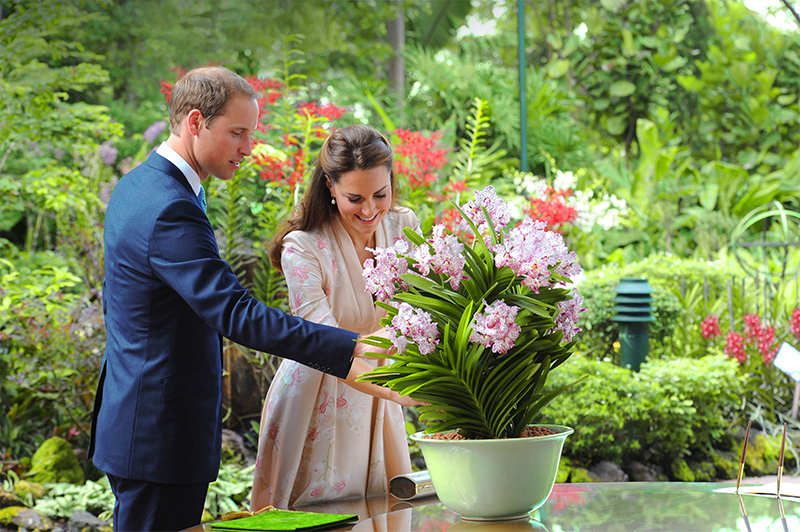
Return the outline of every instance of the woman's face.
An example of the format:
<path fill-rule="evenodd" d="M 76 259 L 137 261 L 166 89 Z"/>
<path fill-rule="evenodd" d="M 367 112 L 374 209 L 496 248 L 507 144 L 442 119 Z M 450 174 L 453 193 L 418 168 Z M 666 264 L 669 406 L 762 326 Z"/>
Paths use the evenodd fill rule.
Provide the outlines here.
<path fill-rule="evenodd" d="M 335 198 L 341 221 L 355 243 L 370 245 L 370 240 L 381 221 L 392 205 L 391 184 L 389 170 L 383 165 L 366 170 L 355 170 L 342 174 L 338 182 L 334 184 L 328 182 L 332 197 Z"/>

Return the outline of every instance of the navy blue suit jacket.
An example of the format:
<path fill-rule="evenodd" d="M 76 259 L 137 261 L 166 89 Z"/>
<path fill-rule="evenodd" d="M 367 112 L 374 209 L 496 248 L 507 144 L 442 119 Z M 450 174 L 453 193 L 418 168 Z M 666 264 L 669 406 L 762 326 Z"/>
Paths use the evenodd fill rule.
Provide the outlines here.
<path fill-rule="evenodd" d="M 103 296 L 107 346 L 96 398 L 89 455 L 99 469 L 120 477 L 157 483 L 201 483 L 214 481 L 218 473 L 221 447 L 221 344 L 223 335 L 238 344 L 297 361 L 340 377 L 348 375 L 356 333 L 311 323 L 270 307 L 253 298 L 219 255 L 213 230 L 189 184 L 177 167 L 154 152 L 147 161 L 122 178 L 113 191 L 105 218 L 105 278 Z"/>

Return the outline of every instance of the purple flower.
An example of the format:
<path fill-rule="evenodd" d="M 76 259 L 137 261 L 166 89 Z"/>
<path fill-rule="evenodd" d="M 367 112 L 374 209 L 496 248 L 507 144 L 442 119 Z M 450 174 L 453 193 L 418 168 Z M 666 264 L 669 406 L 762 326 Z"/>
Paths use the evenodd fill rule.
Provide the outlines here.
<path fill-rule="evenodd" d="M 366 281 L 364 290 L 375 296 L 378 301 L 384 302 L 395 296 L 395 283 L 399 284 L 403 289 L 407 289 L 408 285 L 400 279 L 400 275 L 407 273 L 408 265 L 406 258 L 397 255 L 408 250 L 408 244 L 401 240 L 396 243 L 393 248 L 367 248 L 374 253 L 374 259 L 367 259 L 364 263 L 362 274 Z"/>
<path fill-rule="evenodd" d="M 495 266 L 500 267 L 508 266 L 518 275 L 525 278 L 522 284 L 537 292 L 539 288 L 551 286 L 551 271 L 564 276 L 569 277 L 579 274 L 581 270 L 576 261 L 578 256 L 573 252 L 569 252 L 561 235 L 555 232 L 545 230 L 546 223 L 541 221 L 533 221 L 527 216 L 519 226 L 511 230 L 509 234 L 505 236 L 503 244 L 498 244 L 491 249 L 495 254 Z"/>
<path fill-rule="evenodd" d="M 415 308 L 407 303 L 401 303 L 398 308 L 398 314 L 392 319 L 391 326 L 386 326 L 389 335 L 399 354 L 405 352 L 410 341 L 416 343 L 421 354 L 429 354 L 433 352 L 438 342 L 439 335 L 437 326 L 429 313 Z"/>
<path fill-rule="evenodd" d="M 559 311 L 555 318 L 555 330 L 560 330 L 564 332 L 562 343 L 566 343 L 572 340 L 575 334 L 583 329 L 577 327 L 579 314 L 585 311 L 583 307 L 584 298 L 578 294 L 577 290 L 573 289 L 571 300 L 563 301 L 557 304 Z"/>
<path fill-rule="evenodd" d="M 464 246 L 455 235 L 444 235 L 445 227 L 442 223 L 433 227 L 433 237 L 427 241 L 431 244 L 434 252 L 432 256 L 429 246 L 420 246 L 412 255 L 417 261 L 416 267 L 422 275 L 428 275 L 431 269 L 436 273 L 448 275 L 450 284 L 453 290 L 458 290 L 461 280 L 468 278 L 462 273 L 467 259 L 463 256 Z"/>
<path fill-rule="evenodd" d="M 495 230 L 499 232 L 503 228 L 511 221 L 511 214 L 508 210 L 505 202 L 495 194 L 495 190 L 492 186 L 488 186 L 481 191 L 474 192 L 474 199 L 467 202 L 462 208 L 463 212 L 475 225 L 480 233 L 483 234 L 488 230 L 488 225 L 482 207 L 485 207 L 489 215 Z M 471 235 L 473 231 L 466 220 L 461 220 L 460 224 L 460 228 Z"/>
<path fill-rule="evenodd" d="M 167 122 L 162 120 L 153 123 L 145 130 L 143 134 L 143 138 L 149 143 L 153 143 L 158 137 L 167 127 Z"/>
<path fill-rule="evenodd" d="M 112 146 L 111 141 L 106 141 L 98 146 L 98 154 L 107 166 L 112 166 L 116 161 L 118 153 L 118 150 Z"/>
<path fill-rule="evenodd" d="M 480 343 L 485 347 L 491 347 L 494 353 L 506 353 L 514 344 L 521 331 L 521 327 L 514 322 L 520 307 L 508 306 L 503 300 L 497 300 L 492 305 L 486 306 L 483 313 L 475 313 L 472 328 L 474 332 L 468 339 L 472 342 Z"/>

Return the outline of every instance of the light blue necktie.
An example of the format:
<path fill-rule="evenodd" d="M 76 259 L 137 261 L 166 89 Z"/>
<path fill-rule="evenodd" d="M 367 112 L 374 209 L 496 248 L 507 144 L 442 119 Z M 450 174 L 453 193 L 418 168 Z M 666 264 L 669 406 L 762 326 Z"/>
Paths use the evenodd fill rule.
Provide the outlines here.
<path fill-rule="evenodd" d="M 201 185 L 197 196 L 201 207 L 204 213 L 206 213 L 207 204 L 206 201 L 204 189 Z"/>

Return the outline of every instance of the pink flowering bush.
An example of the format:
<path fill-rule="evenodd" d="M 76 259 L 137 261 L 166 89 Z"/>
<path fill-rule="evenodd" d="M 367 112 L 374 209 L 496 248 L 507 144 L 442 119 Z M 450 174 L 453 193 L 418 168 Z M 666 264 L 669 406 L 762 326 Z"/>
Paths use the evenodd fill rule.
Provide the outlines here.
<path fill-rule="evenodd" d="M 428 433 L 457 429 L 465 437 L 475 439 L 517 437 L 553 399 L 575 383 L 545 393 L 545 383 L 550 372 L 571 356 L 584 299 L 569 286 L 571 277 L 581 272 L 575 253 L 568 250 L 561 235 L 526 217 L 517 227 L 508 227 L 512 218 L 505 203 L 490 186 L 475 193 L 473 199 L 456 208 L 455 234 L 443 224 L 436 225 L 427 237 L 406 229 L 407 238 L 414 244 L 374 250 L 374 259 L 366 260 L 364 268 L 367 289 L 388 313 L 382 321 L 389 338 L 370 337 L 366 342 L 396 352 L 388 357 L 393 362 L 361 377 L 360 381 L 373 382 L 431 405 L 417 408 Z"/>

